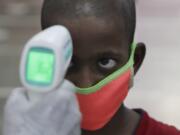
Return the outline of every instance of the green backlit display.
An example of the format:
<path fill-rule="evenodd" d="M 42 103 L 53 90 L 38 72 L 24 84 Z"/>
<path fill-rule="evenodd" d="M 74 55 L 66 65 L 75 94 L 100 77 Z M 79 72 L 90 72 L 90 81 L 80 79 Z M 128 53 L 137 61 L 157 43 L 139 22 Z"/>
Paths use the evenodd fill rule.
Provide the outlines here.
<path fill-rule="evenodd" d="M 30 83 L 36 84 L 39 85 L 47 85 L 51 84 L 54 76 L 54 72 L 55 58 L 53 51 L 46 49 L 38 48 L 40 49 L 35 48 L 33 49 L 31 49 L 28 54 L 28 59 L 26 65 L 26 80 Z"/>

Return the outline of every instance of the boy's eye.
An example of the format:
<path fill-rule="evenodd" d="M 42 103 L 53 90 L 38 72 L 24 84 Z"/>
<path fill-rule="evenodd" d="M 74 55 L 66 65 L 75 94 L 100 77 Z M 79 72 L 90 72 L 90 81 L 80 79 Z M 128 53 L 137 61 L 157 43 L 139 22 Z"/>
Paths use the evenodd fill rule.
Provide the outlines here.
<path fill-rule="evenodd" d="M 101 59 L 98 63 L 98 66 L 104 69 L 110 70 L 110 69 L 114 68 L 117 64 L 116 60 L 107 58 L 103 58 L 105 59 Z"/>

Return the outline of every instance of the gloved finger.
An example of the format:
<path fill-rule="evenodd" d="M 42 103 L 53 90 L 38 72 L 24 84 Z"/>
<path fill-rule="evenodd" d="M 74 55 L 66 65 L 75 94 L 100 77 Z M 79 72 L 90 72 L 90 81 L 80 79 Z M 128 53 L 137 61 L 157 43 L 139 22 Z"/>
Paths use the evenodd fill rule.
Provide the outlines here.
<path fill-rule="evenodd" d="M 68 81 L 64 81 L 64 84 L 63 82 L 62 87 L 58 88 L 58 89 L 51 92 L 47 94 L 43 97 L 42 102 L 45 104 L 57 104 L 58 101 L 59 105 L 61 103 L 68 103 L 70 99 L 71 100 L 74 100 L 72 101 L 76 100 L 74 92 L 75 86 L 71 83 Z"/>
<path fill-rule="evenodd" d="M 75 93 L 75 85 L 71 82 L 68 80 L 64 80 L 64 81 L 61 87 L 59 88 L 66 91 Z"/>
<path fill-rule="evenodd" d="M 42 96 L 42 99 L 37 102 L 36 103 L 35 105 L 31 106 L 27 109 L 25 113 L 31 114 L 34 119 L 46 119 L 46 117 L 52 116 L 48 119 L 52 121 L 54 120 L 55 122 L 58 116 L 59 119 L 60 117 L 63 118 L 63 117 L 68 114 L 66 113 L 69 108 L 71 108 L 71 112 L 79 114 L 79 108 L 77 102 L 76 97 L 74 93 L 68 89 L 65 90 L 60 88 L 61 89 L 56 90 Z M 69 85 L 68 88 L 70 88 Z M 39 115 L 40 114 L 42 115 Z"/>
<path fill-rule="evenodd" d="M 18 109 L 20 111 L 19 109 L 21 108 L 21 109 L 25 107 L 26 105 L 27 107 L 28 102 L 27 93 L 26 95 L 26 90 L 23 88 L 18 88 L 14 90 L 13 90 L 8 99 L 5 106 L 5 110 L 7 110 Z"/>
<path fill-rule="evenodd" d="M 56 124 L 56 125 L 60 126 L 56 128 L 60 130 L 64 133 L 68 135 L 73 131 L 71 130 L 77 130 L 79 129 L 80 131 L 80 126 L 81 116 L 79 111 L 77 107 L 73 106 L 75 104 L 72 104 L 69 102 L 70 105 L 69 106 L 66 110 L 66 111 L 63 116 L 63 119 L 61 121 L 57 121 L 57 122 L 61 122 Z M 73 107 L 77 109 L 75 111 L 73 108 Z"/>
<path fill-rule="evenodd" d="M 27 99 L 25 93 L 25 89 L 21 88 L 16 88 L 18 89 L 13 90 L 8 99 L 5 106 L 4 111 L 3 121 L 4 125 L 3 130 L 4 134 L 13 135 L 11 134 L 16 133 L 15 130 L 19 130 L 18 126 L 21 127 L 20 125 L 23 125 L 24 122 L 23 121 L 21 113 L 23 110 L 25 106 L 26 108 Z"/>
<path fill-rule="evenodd" d="M 81 127 L 80 123 L 81 122 L 77 123 L 70 129 L 72 130 L 68 130 L 68 131 L 67 135 L 81 135 Z"/>

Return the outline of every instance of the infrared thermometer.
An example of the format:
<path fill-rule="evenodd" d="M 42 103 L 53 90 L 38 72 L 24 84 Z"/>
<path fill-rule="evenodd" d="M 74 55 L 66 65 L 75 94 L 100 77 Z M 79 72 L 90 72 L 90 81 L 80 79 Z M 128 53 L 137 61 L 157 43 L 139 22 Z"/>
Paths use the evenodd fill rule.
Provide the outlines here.
<path fill-rule="evenodd" d="M 56 89 L 63 83 L 65 75 L 70 63 L 72 57 L 73 51 L 72 41 L 70 33 L 64 26 L 58 26 L 60 25 L 56 26 L 53 26 L 37 34 L 29 40 L 25 46 L 23 51 L 22 53 L 20 67 L 20 79 L 23 85 L 28 91 L 31 95 L 36 95 L 49 92 L 54 90 Z M 29 97 L 32 98 L 34 97 Z"/>

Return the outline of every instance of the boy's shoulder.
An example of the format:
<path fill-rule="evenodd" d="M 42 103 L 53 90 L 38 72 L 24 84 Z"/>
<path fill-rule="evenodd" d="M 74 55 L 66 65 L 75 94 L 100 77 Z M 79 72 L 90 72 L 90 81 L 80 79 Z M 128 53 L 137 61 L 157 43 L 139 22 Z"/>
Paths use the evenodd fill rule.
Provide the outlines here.
<path fill-rule="evenodd" d="M 135 135 L 180 135 L 180 131 L 174 127 L 163 123 L 156 120 L 150 117 L 147 112 L 144 111 L 139 109 L 135 109 L 135 111 L 141 115 L 141 119 L 137 128 Z"/>

